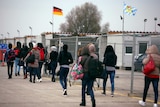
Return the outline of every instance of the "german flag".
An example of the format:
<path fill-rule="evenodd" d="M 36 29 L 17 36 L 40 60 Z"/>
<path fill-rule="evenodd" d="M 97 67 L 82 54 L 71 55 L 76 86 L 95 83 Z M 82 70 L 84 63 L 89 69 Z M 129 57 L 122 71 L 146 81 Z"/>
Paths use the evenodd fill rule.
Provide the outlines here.
<path fill-rule="evenodd" d="M 53 7 L 53 13 L 54 15 L 58 15 L 62 16 L 63 14 L 62 9 L 55 7 Z"/>

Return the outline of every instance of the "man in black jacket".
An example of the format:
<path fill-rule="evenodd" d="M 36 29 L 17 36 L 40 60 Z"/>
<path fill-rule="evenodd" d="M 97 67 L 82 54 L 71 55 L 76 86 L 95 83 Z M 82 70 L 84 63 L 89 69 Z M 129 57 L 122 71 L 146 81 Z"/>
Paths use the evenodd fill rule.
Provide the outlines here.
<path fill-rule="evenodd" d="M 71 54 L 72 53 L 68 52 L 68 45 L 65 44 L 63 47 L 63 51 L 61 51 L 59 55 L 58 60 L 60 67 L 60 73 L 59 71 L 60 75 L 60 83 L 63 89 L 63 95 L 67 95 L 67 76 L 69 72 L 69 64 L 72 64 L 73 63 L 73 59 Z"/>

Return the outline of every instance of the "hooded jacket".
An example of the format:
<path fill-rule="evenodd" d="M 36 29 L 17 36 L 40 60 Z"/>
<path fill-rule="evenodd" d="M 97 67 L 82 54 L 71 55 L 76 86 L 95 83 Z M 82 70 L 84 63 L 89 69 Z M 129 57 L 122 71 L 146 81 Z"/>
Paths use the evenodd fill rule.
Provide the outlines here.
<path fill-rule="evenodd" d="M 147 75 L 145 75 L 151 78 L 159 78 L 160 68 L 160 54 L 158 49 L 156 45 L 152 45 L 150 46 L 149 46 L 145 53 L 147 54 L 147 57 L 143 59 L 143 63 L 144 65 L 148 63 L 149 59 L 149 55 L 151 55 L 154 61 L 156 67 L 154 71 Z"/>

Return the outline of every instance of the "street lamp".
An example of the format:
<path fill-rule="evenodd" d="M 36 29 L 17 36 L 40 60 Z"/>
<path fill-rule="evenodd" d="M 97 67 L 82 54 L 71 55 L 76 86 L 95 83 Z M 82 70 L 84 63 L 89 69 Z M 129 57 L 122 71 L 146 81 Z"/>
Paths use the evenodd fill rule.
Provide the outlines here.
<path fill-rule="evenodd" d="M 144 31 L 145 33 L 145 28 L 147 20 L 148 19 L 144 19 Z"/>
<path fill-rule="evenodd" d="M 10 35 L 10 34 L 11 33 L 7 32 L 9 38 Z"/>
<path fill-rule="evenodd" d="M 82 33 L 85 33 L 85 25 L 82 25 Z"/>
<path fill-rule="evenodd" d="M 31 31 L 31 36 L 32 34 L 32 27 L 30 25 L 29 28 Z"/>
<path fill-rule="evenodd" d="M 156 25 L 157 17 L 154 18 L 155 24 L 155 34 L 156 32 Z"/>
<path fill-rule="evenodd" d="M 52 33 L 53 31 L 53 22 L 50 21 L 49 23 L 52 25 Z"/>
<path fill-rule="evenodd" d="M 3 40 L 3 34 L 1 34 L 2 38 Z"/>
<path fill-rule="evenodd" d="M 18 30 L 17 30 L 19 38 L 20 36 L 20 31 Z"/>
<path fill-rule="evenodd" d="M 1 34 L 2 38 L 1 40 L 3 45 L 3 34 Z"/>

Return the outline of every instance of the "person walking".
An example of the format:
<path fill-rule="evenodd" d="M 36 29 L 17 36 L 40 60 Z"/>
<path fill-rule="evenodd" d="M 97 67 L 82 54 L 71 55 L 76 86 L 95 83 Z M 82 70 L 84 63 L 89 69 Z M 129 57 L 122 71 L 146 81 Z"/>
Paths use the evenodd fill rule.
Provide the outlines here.
<path fill-rule="evenodd" d="M 28 46 L 29 44 L 29 47 L 27 53 L 29 53 L 33 48 L 33 42 L 29 42 Z M 28 62 L 25 62 L 26 67 L 26 71 L 28 72 L 25 72 L 30 74 L 29 67 L 28 66 Z M 34 44 L 35 44 L 35 43 L 34 42 Z"/>
<path fill-rule="evenodd" d="M 50 60 L 49 64 L 50 63 L 49 65 L 51 69 L 52 73 L 52 76 L 51 81 L 54 82 L 55 82 L 55 75 L 57 66 L 57 62 L 58 56 L 57 47 L 55 46 L 51 46 L 51 52 L 48 53 L 48 59 Z"/>
<path fill-rule="evenodd" d="M 105 66 L 106 76 L 107 77 L 103 79 L 103 90 L 102 94 L 106 95 L 106 84 L 108 77 L 109 74 L 110 76 L 111 90 L 111 97 L 115 96 L 114 95 L 114 89 L 115 85 L 114 87 L 115 83 L 114 85 L 115 71 L 116 69 L 115 68 L 117 61 L 117 55 L 116 55 L 114 50 L 112 46 L 110 45 L 106 46 L 106 47 L 104 55 L 103 63 Z"/>
<path fill-rule="evenodd" d="M 30 73 L 30 77 L 29 81 L 35 83 L 35 79 L 38 71 L 39 70 L 39 66 L 40 54 L 39 49 L 36 47 L 34 47 L 27 55 L 24 60 L 26 63 L 28 61 L 28 57 L 32 55 L 34 55 L 34 61 L 32 62 L 28 62 L 28 69 Z M 33 75 L 33 79 L 32 81 L 32 77 Z"/>
<path fill-rule="evenodd" d="M 5 60 L 7 63 L 8 77 L 8 79 L 11 79 L 12 78 L 13 66 L 15 58 L 15 53 L 13 49 L 12 48 L 12 44 L 10 43 L 9 42 L 8 47 L 9 49 L 6 51 L 5 56 Z"/>
<path fill-rule="evenodd" d="M 60 83 L 63 89 L 63 95 L 67 95 L 67 78 L 69 71 L 69 65 L 73 63 L 73 59 L 71 54 L 72 53 L 68 52 L 68 45 L 66 44 L 63 45 L 63 49 L 59 54 L 58 61 L 60 66 L 60 70 L 59 73 L 60 77 L 59 80 L 60 78 Z"/>
<path fill-rule="evenodd" d="M 93 57 L 94 59 L 98 59 L 98 57 L 95 53 L 96 49 L 95 50 L 95 45 L 93 44 L 88 44 L 90 45 L 86 46 L 82 49 L 81 56 L 82 58 L 80 64 L 81 64 L 83 68 L 84 76 L 82 79 L 82 100 L 81 98 L 82 102 L 81 101 L 80 106 L 86 106 L 86 99 L 85 92 L 87 87 L 87 90 L 91 98 L 92 106 L 92 107 L 96 107 L 96 103 L 93 89 L 93 85 L 95 78 L 90 77 L 89 74 L 88 70 L 89 56 Z"/>
<path fill-rule="evenodd" d="M 21 60 L 23 68 L 24 79 L 28 78 L 27 77 L 27 65 L 23 62 L 22 62 L 27 55 L 28 53 L 28 46 L 24 44 L 23 43 L 22 52 L 22 56 Z"/>
<path fill-rule="evenodd" d="M 158 91 L 159 79 L 160 75 L 159 77 L 160 69 L 160 54 L 158 49 L 156 45 L 153 45 L 149 46 L 145 53 L 147 54 L 147 57 L 143 59 L 143 63 L 144 65 L 148 63 L 150 56 L 151 55 L 154 61 L 155 65 L 155 70 L 153 71 L 149 74 L 145 74 L 144 79 L 144 85 L 143 96 L 142 100 L 139 101 L 139 103 L 141 106 L 145 106 L 146 104 L 146 99 L 149 87 L 151 82 L 152 82 L 154 93 L 154 102 L 153 107 L 158 107 L 157 100 L 158 102 Z"/>
<path fill-rule="evenodd" d="M 39 65 L 39 69 L 37 73 L 38 81 L 37 79 L 38 82 L 42 82 L 42 78 L 41 73 L 42 67 L 45 60 L 45 51 L 42 43 L 37 43 L 37 48 L 39 49 L 40 55 Z"/>
<path fill-rule="evenodd" d="M 17 45 L 14 49 L 16 57 L 14 62 L 15 64 L 14 68 L 15 66 L 15 76 L 18 76 L 16 75 L 20 76 L 20 66 L 18 64 L 22 56 L 21 55 L 21 41 L 20 43 L 18 40 Z"/>

